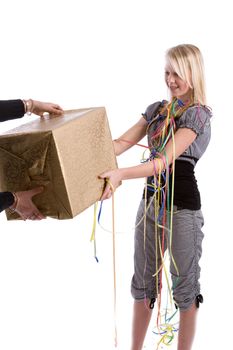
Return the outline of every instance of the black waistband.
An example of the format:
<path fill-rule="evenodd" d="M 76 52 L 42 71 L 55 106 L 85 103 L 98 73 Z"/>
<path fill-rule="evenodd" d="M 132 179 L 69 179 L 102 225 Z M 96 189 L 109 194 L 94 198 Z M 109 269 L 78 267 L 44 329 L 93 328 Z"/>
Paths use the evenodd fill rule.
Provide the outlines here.
<path fill-rule="evenodd" d="M 183 155 L 185 154 L 181 155 L 180 155 L 178 160 L 176 161 L 182 160 L 182 159 L 179 158 L 185 158 L 183 160 L 187 159 L 189 159 L 194 160 L 195 164 L 196 164 L 199 159 L 195 157 L 188 155 Z"/>
<path fill-rule="evenodd" d="M 186 209 L 197 210 L 201 208 L 200 196 L 194 172 L 194 166 L 191 162 L 179 159 L 175 161 L 175 167 L 174 190 L 174 200 L 173 204 L 178 206 L 180 208 Z M 147 178 L 147 192 L 144 188 L 143 197 L 145 199 L 145 193 L 148 200 L 153 196 L 155 192 L 152 188 L 154 181 L 154 176 L 152 176 Z M 171 198 L 172 182 L 172 175 L 169 178 L 169 193 L 170 193 L 169 197 Z M 165 184 L 165 180 L 161 177 L 162 186 Z M 160 204 L 161 206 L 163 199 L 161 196 Z M 166 198 L 166 202 L 169 200 Z M 170 208 L 170 202 L 169 205 Z"/>

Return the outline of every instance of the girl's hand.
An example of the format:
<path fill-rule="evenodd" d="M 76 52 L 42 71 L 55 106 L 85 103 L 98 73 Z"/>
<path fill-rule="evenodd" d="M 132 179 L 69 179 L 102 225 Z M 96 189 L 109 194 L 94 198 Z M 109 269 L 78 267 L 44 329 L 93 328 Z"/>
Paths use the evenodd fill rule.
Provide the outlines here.
<path fill-rule="evenodd" d="M 121 170 L 120 169 L 116 169 L 104 173 L 99 176 L 99 177 L 107 180 L 106 186 L 102 195 L 101 200 L 109 199 L 112 195 L 116 188 L 120 186 L 122 182 Z"/>
<path fill-rule="evenodd" d="M 32 197 L 42 192 L 43 191 L 43 187 L 39 187 L 26 191 L 22 191 L 14 193 L 15 200 L 14 204 L 10 207 L 10 209 L 16 212 L 20 215 L 23 220 L 28 220 L 26 219 L 33 220 L 40 220 L 45 218 L 40 212 L 37 208 L 32 201 Z"/>

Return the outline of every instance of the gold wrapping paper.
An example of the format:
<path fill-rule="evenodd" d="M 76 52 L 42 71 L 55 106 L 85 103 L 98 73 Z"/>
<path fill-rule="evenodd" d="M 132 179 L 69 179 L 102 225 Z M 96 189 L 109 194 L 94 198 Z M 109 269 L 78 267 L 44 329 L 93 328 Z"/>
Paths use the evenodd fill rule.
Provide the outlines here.
<path fill-rule="evenodd" d="M 72 218 L 100 199 L 104 186 L 104 180 L 97 178 L 102 172 L 116 168 L 117 164 L 105 108 L 104 107 L 66 111 L 62 117 L 37 119 L 0 135 L 0 191 L 10 191 L 14 192 L 30 189 L 41 185 L 45 187 L 43 193 L 33 196 L 33 201 L 41 212 L 46 216 L 59 219 L 67 219 Z M 20 218 L 17 214 L 6 210 L 8 220 Z"/>

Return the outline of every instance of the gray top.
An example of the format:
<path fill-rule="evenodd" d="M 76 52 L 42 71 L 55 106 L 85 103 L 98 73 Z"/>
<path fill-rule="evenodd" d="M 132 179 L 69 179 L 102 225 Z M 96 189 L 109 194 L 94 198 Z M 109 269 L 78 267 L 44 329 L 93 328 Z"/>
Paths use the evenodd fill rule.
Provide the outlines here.
<path fill-rule="evenodd" d="M 211 128 L 210 119 L 212 114 L 209 108 L 204 106 L 195 105 L 188 108 L 182 115 L 182 116 L 176 119 L 176 125 L 177 129 L 182 128 L 188 128 L 193 130 L 197 135 L 196 139 L 193 142 L 180 157 L 176 158 L 179 160 L 186 160 L 190 162 L 195 166 L 195 159 L 199 160 L 204 153 L 209 143 L 211 136 Z M 148 124 L 158 115 L 159 109 L 161 102 L 155 102 L 147 107 L 146 111 L 143 115 Z M 148 143 L 150 146 L 150 138 L 153 132 L 156 128 L 155 122 L 151 131 L 149 128 L 148 137 Z"/>

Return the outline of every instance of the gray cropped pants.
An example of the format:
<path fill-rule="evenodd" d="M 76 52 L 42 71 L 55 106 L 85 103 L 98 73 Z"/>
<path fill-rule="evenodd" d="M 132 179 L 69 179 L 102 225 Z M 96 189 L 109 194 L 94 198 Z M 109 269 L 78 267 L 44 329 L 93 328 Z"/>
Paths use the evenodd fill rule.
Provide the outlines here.
<path fill-rule="evenodd" d="M 194 211 L 186 209 L 178 210 L 174 205 L 173 222 L 173 228 L 171 246 L 171 255 L 174 259 L 170 259 L 170 270 L 173 287 L 172 288 L 174 301 L 180 310 L 186 310 L 194 303 L 195 299 L 200 293 L 200 282 L 199 284 L 200 270 L 199 262 L 202 252 L 202 247 L 203 233 L 201 229 L 204 223 L 201 210 Z M 139 301 L 145 298 L 150 299 L 156 298 L 156 277 L 153 276 L 158 268 L 161 264 L 161 257 L 158 249 L 156 249 L 155 230 L 155 221 L 154 204 L 152 203 L 147 212 L 145 241 L 144 238 L 144 220 L 136 227 L 135 234 L 134 272 L 131 285 L 131 292 L 134 299 Z M 136 224 L 140 221 L 144 214 L 144 198 L 140 203 L 137 215 Z M 164 251 L 170 246 L 170 235 L 168 230 L 165 230 Z M 160 228 L 157 234 L 162 238 L 162 231 Z M 156 266 L 156 258 L 157 259 L 157 268 Z"/>

